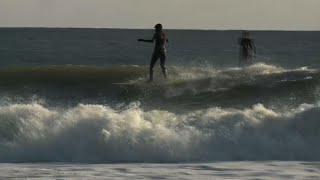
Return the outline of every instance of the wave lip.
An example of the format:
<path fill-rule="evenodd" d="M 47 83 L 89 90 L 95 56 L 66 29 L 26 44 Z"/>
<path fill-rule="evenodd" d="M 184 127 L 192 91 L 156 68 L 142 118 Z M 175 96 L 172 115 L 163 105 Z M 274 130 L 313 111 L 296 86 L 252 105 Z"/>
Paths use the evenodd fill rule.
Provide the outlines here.
<path fill-rule="evenodd" d="M 215 107 L 201 110 L 192 111 L 185 114 L 178 114 L 173 112 L 157 110 L 145 111 L 136 102 L 121 110 L 117 110 L 107 106 L 99 105 L 88 105 L 80 104 L 73 108 L 52 110 L 35 103 L 33 104 L 14 104 L 0 107 L 1 124 L 0 129 L 0 162 L 74 162 L 97 163 L 120 162 L 149 162 L 153 163 L 166 162 L 202 162 L 222 160 L 291 160 L 320 161 L 318 140 L 320 136 L 318 116 L 320 112 L 319 106 L 304 104 L 297 108 L 289 111 L 279 112 L 266 108 L 260 103 L 251 108 L 241 109 L 227 109 Z"/>

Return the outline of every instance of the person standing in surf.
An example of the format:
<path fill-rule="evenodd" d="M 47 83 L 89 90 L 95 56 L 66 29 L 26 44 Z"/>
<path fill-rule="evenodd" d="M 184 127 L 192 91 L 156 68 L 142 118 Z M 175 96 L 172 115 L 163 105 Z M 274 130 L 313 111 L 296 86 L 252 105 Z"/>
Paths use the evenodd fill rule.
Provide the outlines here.
<path fill-rule="evenodd" d="M 160 58 L 160 64 L 164 77 L 167 78 L 167 70 L 165 66 L 166 56 L 166 50 L 165 46 L 168 41 L 166 34 L 163 32 L 163 28 L 161 24 L 156 24 L 154 28 L 155 28 L 155 33 L 152 39 L 150 40 L 142 39 L 138 39 L 139 42 L 143 42 L 154 43 L 155 41 L 155 46 L 153 54 L 151 60 L 149 70 L 150 75 L 149 78 L 148 82 L 152 82 L 153 81 L 153 77 L 154 67 L 158 59 Z"/>
<path fill-rule="evenodd" d="M 242 36 L 239 41 L 240 45 L 240 65 L 247 65 L 252 63 L 254 56 L 255 58 L 256 50 L 253 39 L 250 38 L 250 33 L 247 31 L 243 31 L 242 34 Z"/>

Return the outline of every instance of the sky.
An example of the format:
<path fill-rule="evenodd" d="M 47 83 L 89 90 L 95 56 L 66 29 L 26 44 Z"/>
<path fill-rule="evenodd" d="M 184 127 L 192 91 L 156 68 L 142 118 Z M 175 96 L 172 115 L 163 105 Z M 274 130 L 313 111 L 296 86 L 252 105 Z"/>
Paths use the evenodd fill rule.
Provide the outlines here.
<path fill-rule="evenodd" d="M 220 30 L 233 29 L 264 30 L 320 30 L 320 0 L 0 0 L 0 27 L 78 27 L 101 28 L 136 28 L 140 29 L 149 28 L 153 28 L 154 24 L 161 23 L 168 29 L 216 29 Z"/>

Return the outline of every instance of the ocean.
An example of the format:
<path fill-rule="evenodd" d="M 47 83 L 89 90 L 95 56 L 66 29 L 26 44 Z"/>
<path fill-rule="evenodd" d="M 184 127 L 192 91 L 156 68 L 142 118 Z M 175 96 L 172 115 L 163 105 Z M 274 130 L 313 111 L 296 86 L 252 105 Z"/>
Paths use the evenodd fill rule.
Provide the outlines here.
<path fill-rule="evenodd" d="M 253 64 L 246 66 L 239 66 L 239 48 L 238 41 L 242 31 L 176 30 L 165 30 L 169 39 L 166 64 L 168 71 L 168 80 L 162 77 L 159 64 L 155 65 L 155 78 L 153 83 L 146 83 L 153 44 L 137 42 L 138 38 L 151 38 L 154 30 L 33 28 L 0 28 L 0 178 L 31 179 L 191 179 L 320 179 L 320 169 L 320 123 L 319 119 L 320 111 L 320 32 L 266 31 L 252 31 L 251 36 L 255 42 L 257 54 Z"/>

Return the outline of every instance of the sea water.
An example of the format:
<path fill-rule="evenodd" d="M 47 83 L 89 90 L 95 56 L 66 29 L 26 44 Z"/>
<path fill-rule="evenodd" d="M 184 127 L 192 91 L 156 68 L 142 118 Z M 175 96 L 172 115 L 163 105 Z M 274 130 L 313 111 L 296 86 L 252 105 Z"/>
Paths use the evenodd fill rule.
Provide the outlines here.
<path fill-rule="evenodd" d="M 320 32 L 298 32 L 252 31 L 251 35 L 257 48 L 257 55 L 252 65 L 239 67 L 239 48 L 238 41 L 241 31 L 216 31 L 166 30 L 169 40 L 166 65 L 169 73 L 168 81 L 163 78 L 159 67 L 155 66 L 155 79 L 153 83 L 146 83 L 148 76 L 148 67 L 154 44 L 136 42 L 138 38 L 152 38 L 153 30 L 81 29 L 7 28 L 1 28 L 0 33 L 0 160 L 0 178 L 63 179 L 95 179 L 99 178 L 122 179 L 209 179 L 216 178 L 245 179 L 250 178 L 273 179 L 319 179 L 320 143 L 319 65 L 320 55 Z"/>

